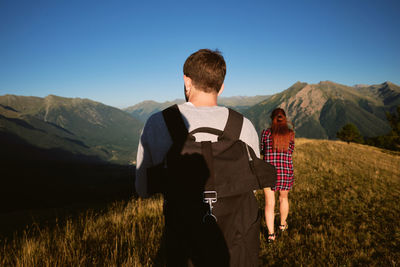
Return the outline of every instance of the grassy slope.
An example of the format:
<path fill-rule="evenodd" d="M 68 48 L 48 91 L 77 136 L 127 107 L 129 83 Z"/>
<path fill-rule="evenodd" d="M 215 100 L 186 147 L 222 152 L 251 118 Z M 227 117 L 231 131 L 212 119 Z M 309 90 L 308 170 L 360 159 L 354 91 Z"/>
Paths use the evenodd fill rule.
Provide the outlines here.
<path fill-rule="evenodd" d="M 400 156 L 388 154 L 371 147 L 339 142 L 298 139 L 295 157 L 296 184 L 290 195 L 291 211 L 288 221 L 290 228 L 289 232 L 279 237 L 278 242 L 271 247 L 263 246 L 261 257 L 264 263 L 279 265 L 283 263 L 291 265 L 360 265 L 386 263 L 382 265 L 400 264 L 400 253 L 398 249 L 400 242 L 400 228 L 398 224 L 400 209 L 398 205 L 400 198 Z"/>
<path fill-rule="evenodd" d="M 400 262 L 400 229 L 398 225 L 400 210 L 399 204 L 400 188 L 400 155 L 393 155 L 375 148 L 354 144 L 330 141 L 298 139 L 296 144 L 295 161 L 296 183 L 290 195 L 291 210 L 288 221 L 290 229 L 279 237 L 273 245 L 268 247 L 263 236 L 260 257 L 262 265 L 316 266 L 337 265 L 349 266 L 370 265 L 397 266 Z M 94 214 L 88 213 L 53 230 L 33 228 L 21 237 L 0 246 L 0 265 L 34 266 L 47 265 L 100 265 L 115 266 L 127 264 L 133 266 L 149 266 L 158 265 L 157 251 L 161 240 L 163 221 L 161 213 L 162 206 L 160 199 L 140 200 L 131 201 L 125 205 L 117 204 L 111 207 L 104 214 Z M 259 195 L 259 202 L 263 205 L 263 197 Z"/>

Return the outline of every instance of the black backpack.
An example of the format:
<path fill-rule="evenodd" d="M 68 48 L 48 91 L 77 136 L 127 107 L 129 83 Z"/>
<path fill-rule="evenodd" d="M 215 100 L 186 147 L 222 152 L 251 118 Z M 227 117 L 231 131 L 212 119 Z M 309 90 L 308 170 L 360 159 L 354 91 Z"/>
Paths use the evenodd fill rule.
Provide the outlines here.
<path fill-rule="evenodd" d="M 171 266 L 185 266 L 188 262 L 195 266 L 258 266 L 259 236 L 259 228 L 260 216 L 258 210 L 258 204 L 253 191 L 257 189 L 274 186 L 276 181 L 276 171 L 273 166 L 259 159 L 248 145 L 239 139 L 243 122 L 243 116 L 230 108 L 227 122 L 223 131 L 205 127 L 196 129 L 189 134 L 176 104 L 175 105 L 163 110 L 163 116 L 173 143 L 162 164 L 148 169 L 147 173 L 149 194 L 162 192 L 165 200 L 164 211 L 165 216 L 167 247 L 167 262 Z M 203 141 L 197 143 L 193 134 L 202 132 L 218 135 L 218 142 Z"/>

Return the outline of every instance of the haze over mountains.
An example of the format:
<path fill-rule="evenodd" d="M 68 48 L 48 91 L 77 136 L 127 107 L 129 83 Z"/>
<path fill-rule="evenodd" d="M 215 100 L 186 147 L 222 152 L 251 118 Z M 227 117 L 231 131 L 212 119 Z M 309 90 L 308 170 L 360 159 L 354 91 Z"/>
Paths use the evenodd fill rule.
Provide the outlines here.
<path fill-rule="evenodd" d="M 4 150 L 6 143 L 9 148 L 8 157 L 12 156 L 19 157 L 24 148 L 48 150 L 59 150 L 70 153 L 67 157 L 76 155 L 83 156 L 87 159 L 93 159 L 123 164 L 127 164 L 135 160 L 139 135 L 145 121 L 150 115 L 175 103 L 183 103 L 183 99 L 160 103 L 152 101 L 145 101 L 122 110 L 86 99 L 74 98 L 66 98 L 50 95 L 44 98 L 8 95 L 0 96 L 0 140 Z M 253 122 L 258 132 L 269 125 L 270 121 L 269 117 L 272 110 L 278 106 L 284 108 L 287 112 L 288 118 L 294 123 L 297 137 L 335 139 L 337 131 L 348 122 L 354 123 L 359 129 L 362 135 L 371 137 L 387 133 L 390 129 L 385 115 L 386 111 L 394 112 L 395 107 L 400 104 L 400 87 L 390 82 L 374 85 L 367 85 L 347 86 L 328 81 L 324 81 L 317 84 L 310 84 L 298 82 L 280 93 L 271 96 L 237 97 L 227 97 L 219 99 L 219 104 L 231 107 L 241 112 Z M 14 149 L 11 144 L 18 145 L 19 149 Z M 28 157 L 29 153 L 23 156 Z"/>

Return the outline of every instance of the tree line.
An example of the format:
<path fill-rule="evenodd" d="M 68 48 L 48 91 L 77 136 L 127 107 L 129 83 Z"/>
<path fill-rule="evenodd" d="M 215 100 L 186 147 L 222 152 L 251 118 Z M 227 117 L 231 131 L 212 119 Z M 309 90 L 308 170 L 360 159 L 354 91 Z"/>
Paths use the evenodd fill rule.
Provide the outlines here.
<path fill-rule="evenodd" d="M 374 137 L 363 137 L 357 127 L 357 126 L 352 123 L 349 123 L 345 125 L 338 131 L 336 136 L 341 140 L 349 143 L 352 142 L 356 143 L 365 144 L 378 147 L 391 150 L 400 151 L 400 106 L 398 106 L 396 112 L 392 113 L 386 111 L 386 117 L 389 123 L 391 130 L 387 134 Z"/>

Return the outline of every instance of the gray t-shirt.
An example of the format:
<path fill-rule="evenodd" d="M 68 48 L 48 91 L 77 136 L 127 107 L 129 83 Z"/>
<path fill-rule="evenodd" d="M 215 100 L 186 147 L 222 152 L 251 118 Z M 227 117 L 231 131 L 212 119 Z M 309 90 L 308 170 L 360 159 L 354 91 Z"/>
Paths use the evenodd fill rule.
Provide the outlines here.
<path fill-rule="evenodd" d="M 136 178 L 135 184 L 137 193 L 142 197 L 148 197 L 147 190 L 146 176 L 147 168 L 162 163 L 166 154 L 172 145 L 172 141 L 163 117 L 162 112 L 158 112 L 150 117 L 147 121 L 142 132 L 139 142 L 137 155 Z M 219 106 L 205 107 L 195 107 L 191 102 L 178 105 L 184 121 L 189 132 L 200 127 L 211 127 L 219 130 L 223 130 L 227 121 L 229 112 L 227 108 Z M 255 152 L 259 157 L 259 142 L 258 135 L 252 123 L 246 118 L 244 118 L 243 124 L 240 136 L 240 140 L 248 144 Z M 215 135 L 204 133 L 199 133 L 195 135 L 197 141 L 216 141 L 217 137 Z"/>

